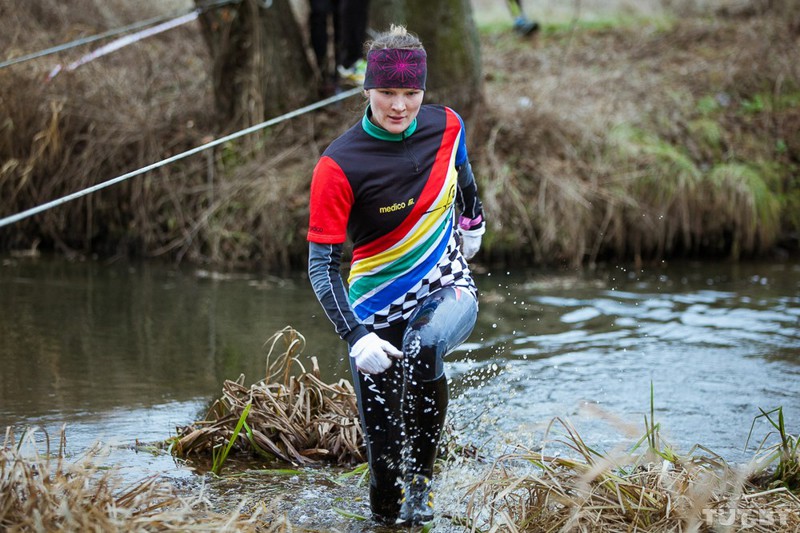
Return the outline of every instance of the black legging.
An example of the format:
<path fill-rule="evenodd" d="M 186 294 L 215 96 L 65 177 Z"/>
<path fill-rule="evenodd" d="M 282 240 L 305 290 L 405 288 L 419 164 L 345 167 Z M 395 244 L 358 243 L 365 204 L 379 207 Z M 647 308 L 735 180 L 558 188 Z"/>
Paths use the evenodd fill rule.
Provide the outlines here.
<path fill-rule="evenodd" d="M 327 57 L 329 41 L 328 26 L 328 20 L 329 16 L 333 18 L 334 37 L 333 35 L 335 62 L 349 69 L 357 59 L 363 56 L 363 49 L 366 33 L 368 14 L 368 0 L 310 0 L 309 24 L 310 40 L 319 68 L 323 73 L 328 72 Z"/>
<path fill-rule="evenodd" d="M 448 287 L 431 294 L 421 302 L 406 322 L 395 324 L 388 328 L 375 330 L 376 334 L 402 350 L 404 355 L 402 362 L 396 360 L 389 369 L 379 374 L 367 375 L 357 371 L 351 357 L 351 366 L 365 440 L 371 476 L 370 497 L 372 512 L 380 517 L 391 519 L 397 516 L 403 478 L 416 474 L 431 478 L 447 408 L 448 396 L 446 378 L 444 371 L 444 357 L 468 338 L 475 324 L 477 316 L 477 301 L 468 291 L 454 287 Z"/>

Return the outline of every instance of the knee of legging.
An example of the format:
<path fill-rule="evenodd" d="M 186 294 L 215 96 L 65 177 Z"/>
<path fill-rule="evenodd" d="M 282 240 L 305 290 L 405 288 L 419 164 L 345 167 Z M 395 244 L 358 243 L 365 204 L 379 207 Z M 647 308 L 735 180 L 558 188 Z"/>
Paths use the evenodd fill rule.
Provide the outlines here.
<path fill-rule="evenodd" d="M 405 363 L 415 379 L 419 379 L 423 381 L 430 381 L 439 378 L 444 372 L 444 358 L 446 351 L 446 343 L 441 340 L 432 339 L 420 334 L 419 330 L 409 329 L 403 339 L 403 351 L 405 358 Z"/>

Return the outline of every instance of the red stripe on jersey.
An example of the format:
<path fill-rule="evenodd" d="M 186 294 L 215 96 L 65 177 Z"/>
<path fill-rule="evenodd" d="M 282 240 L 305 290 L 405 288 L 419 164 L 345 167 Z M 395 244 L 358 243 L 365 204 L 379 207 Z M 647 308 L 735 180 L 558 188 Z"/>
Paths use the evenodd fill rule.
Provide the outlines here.
<path fill-rule="evenodd" d="M 323 244 L 342 244 L 346 239 L 347 224 L 354 199 L 352 188 L 344 173 L 337 163 L 329 157 L 323 156 L 318 162 L 314 170 L 311 184 L 310 199 L 309 229 L 307 236 L 308 241 Z"/>
<path fill-rule="evenodd" d="M 446 121 L 441 143 L 439 148 L 428 179 L 419 199 L 412 210 L 403 222 L 396 228 L 382 237 L 354 249 L 353 253 L 352 262 L 383 252 L 402 239 L 428 210 L 440 193 L 448 174 L 453 150 L 457 149 L 455 142 L 460 129 L 460 122 L 454 113 L 449 108 L 445 108 L 446 114 Z"/>

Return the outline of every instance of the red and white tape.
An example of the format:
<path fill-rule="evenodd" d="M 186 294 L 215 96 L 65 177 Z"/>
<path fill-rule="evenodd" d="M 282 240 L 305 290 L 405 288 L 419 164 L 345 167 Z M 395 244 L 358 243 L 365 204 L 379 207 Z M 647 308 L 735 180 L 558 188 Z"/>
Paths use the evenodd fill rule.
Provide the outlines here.
<path fill-rule="evenodd" d="M 142 40 L 146 38 L 168 30 L 195 20 L 199 16 L 200 9 L 138 32 L 124 36 L 109 43 L 85 55 L 64 67 L 58 63 L 48 74 L 47 81 L 51 80 L 62 71 L 71 71 L 93 60 L 124 47 Z"/>

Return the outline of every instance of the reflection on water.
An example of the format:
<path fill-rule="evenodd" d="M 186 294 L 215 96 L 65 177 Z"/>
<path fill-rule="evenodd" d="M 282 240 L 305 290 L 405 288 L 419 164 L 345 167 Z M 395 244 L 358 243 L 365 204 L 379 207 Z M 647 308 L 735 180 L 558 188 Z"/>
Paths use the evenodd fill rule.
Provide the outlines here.
<path fill-rule="evenodd" d="M 800 432 L 800 416 L 796 409 L 800 386 L 800 268 L 797 264 L 771 265 L 685 265 L 652 272 L 626 272 L 620 268 L 599 276 L 535 277 L 528 281 L 493 273 L 484 285 L 480 335 L 466 358 L 451 367 L 451 378 L 469 395 L 463 406 L 478 416 L 483 409 L 491 421 L 490 403 L 499 420 L 515 438 L 536 446 L 553 416 L 569 417 L 593 446 L 610 449 L 620 444 L 620 432 L 611 421 L 634 424 L 633 440 L 643 436 L 645 414 L 649 415 L 651 382 L 653 387 L 656 422 L 661 422 L 665 438 L 685 452 L 699 442 L 731 460 L 743 460 L 753 455 L 743 450 L 751 424 L 760 411 L 783 406 L 790 428 Z"/>
<path fill-rule="evenodd" d="M 306 353 L 325 360 L 327 372 L 344 372 L 344 352 L 326 318 L 321 317 L 313 293 L 305 281 L 247 277 L 223 281 L 201 273 L 188 273 L 150 265 L 103 265 L 95 263 L 72 264 L 62 261 L 6 259 L 0 269 L 0 359 L 3 363 L 0 379 L 0 425 L 69 423 L 71 443 L 86 447 L 99 437 L 124 440 L 162 439 L 175 433 L 175 425 L 192 422 L 211 399 L 220 396 L 223 381 L 244 374 L 249 384 L 262 378 L 265 371 L 266 341 L 281 328 L 291 324 L 306 336 L 310 345 Z M 114 413 L 118 423 L 108 426 L 107 414 Z M 163 407 L 181 406 L 173 411 Z"/>
<path fill-rule="evenodd" d="M 683 451 L 700 442 L 734 461 L 752 455 L 741 450 L 758 409 L 783 406 L 790 431 L 800 431 L 797 400 L 800 390 L 800 264 L 790 262 L 774 264 L 728 265 L 689 264 L 635 272 L 617 268 L 598 273 L 490 272 L 477 276 L 482 295 L 479 322 L 469 342 L 449 358 L 447 369 L 452 381 L 452 416 L 468 439 L 497 443 L 497 451 L 516 443 L 537 445 L 553 417 L 570 417 L 588 443 L 607 448 L 642 435 L 644 414 L 649 414 L 651 382 L 655 393 L 655 413 L 667 439 Z M 67 422 L 70 447 L 88 447 L 100 438 L 112 442 L 158 441 L 175 434 L 175 426 L 191 423 L 220 392 L 223 380 L 245 374 L 248 385 L 263 377 L 267 338 L 288 324 L 296 328 L 309 342 L 304 354 L 317 356 L 326 382 L 349 376 L 344 343 L 337 338 L 304 278 L 276 279 L 253 275 L 227 278 L 151 265 L 72 264 L 63 261 L 6 259 L 0 269 L 0 361 L 0 425 L 5 426 L 43 425 L 51 429 Z M 615 418 L 635 428 L 627 437 L 613 424 Z M 139 467 L 141 459 L 122 456 L 121 460 Z"/>

